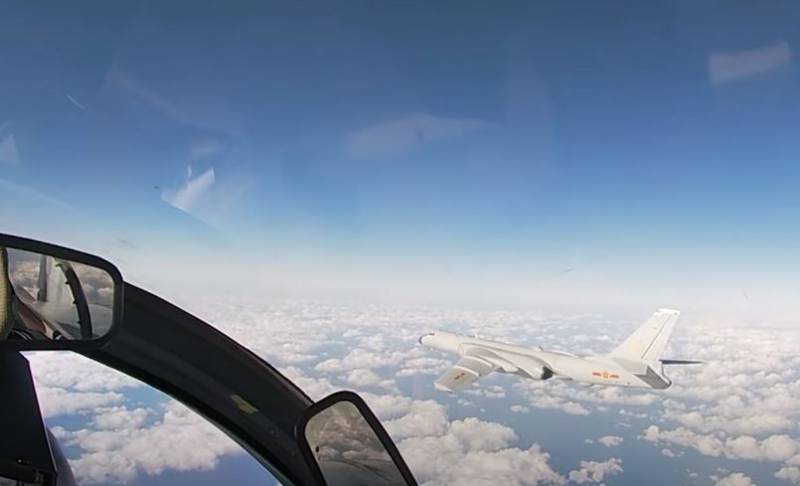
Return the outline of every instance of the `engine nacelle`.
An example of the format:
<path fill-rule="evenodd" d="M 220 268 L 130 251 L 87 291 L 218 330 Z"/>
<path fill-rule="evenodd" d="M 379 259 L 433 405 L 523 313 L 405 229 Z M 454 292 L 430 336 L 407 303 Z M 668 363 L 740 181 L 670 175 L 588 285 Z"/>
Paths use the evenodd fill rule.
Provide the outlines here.
<path fill-rule="evenodd" d="M 529 378 L 541 380 L 547 380 L 553 376 L 553 371 L 537 360 L 530 358 L 526 358 L 521 360 L 515 360 L 521 372 L 525 374 Z"/>
<path fill-rule="evenodd" d="M 543 380 L 547 380 L 553 376 L 553 372 L 548 368 L 544 366 L 540 366 L 535 369 L 528 368 L 522 371 L 528 376 L 533 379 Z"/>

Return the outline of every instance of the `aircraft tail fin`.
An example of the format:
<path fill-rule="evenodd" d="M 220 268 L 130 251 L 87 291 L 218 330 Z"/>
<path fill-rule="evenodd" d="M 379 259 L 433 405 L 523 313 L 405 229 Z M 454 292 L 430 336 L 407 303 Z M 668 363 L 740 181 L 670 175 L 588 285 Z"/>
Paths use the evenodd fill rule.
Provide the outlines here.
<path fill-rule="evenodd" d="M 639 328 L 622 343 L 610 353 L 610 356 L 632 360 L 657 361 L 666 348 L 680 313 L 678 310 L 668 309 L 659 309 Z"/>

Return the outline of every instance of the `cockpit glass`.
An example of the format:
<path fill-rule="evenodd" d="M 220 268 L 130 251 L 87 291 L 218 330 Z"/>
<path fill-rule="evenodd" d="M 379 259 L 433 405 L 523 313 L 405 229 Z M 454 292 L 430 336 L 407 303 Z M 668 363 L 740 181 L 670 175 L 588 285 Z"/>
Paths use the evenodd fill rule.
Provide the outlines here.
<path fill-rule="evenodd" d="M 377 414 L 421 484 L 790 484 L 800 482 L 800 329 L 796 304 L 800 293 L 800 162 L 800 4 L 789 2 L 365 2 L 192 2 L 9 4 L 0 19 L 0 230 L 98 254 L 118 266 L 126 280 L 199 316 L 273 365 L 315 400 L 341 388 L 357 391 Z M 247 453 L 207 431 L 183 434 L 184 417 L 167 398 L 145 397 L 118 376 L 100 371 L 66 374 L 57 354 L 36 357 L 41 401 L 77 476 L 90 483 L 199 484 L 209 477 L 252 483 L 254 467 L 236 467 Z M 20 301 L 34 313 L 41 282 L 36 255 L 12 255 L 17 264 L 13 280 Z M 96 331 L 111 300 L 104 276 L 75 264 Z M 60 336 L 82 336 L 70 286 L 59 283 L 67 318 L 52 317 Z"/>

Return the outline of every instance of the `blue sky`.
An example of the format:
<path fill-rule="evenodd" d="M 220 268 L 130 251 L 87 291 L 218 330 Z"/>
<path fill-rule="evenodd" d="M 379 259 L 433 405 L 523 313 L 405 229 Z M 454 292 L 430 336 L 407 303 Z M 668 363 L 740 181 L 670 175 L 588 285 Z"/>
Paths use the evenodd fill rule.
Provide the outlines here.
<path fill-rule="evenodd" d="M 4 20 L 3 30 L 26 42 L 4 50 L 4 62 L 15 74 L 4 81 L 1 187 L 7 209 L 22 198 L 30 212 L 3 211 L 0 222 L 11 230 L 80 246 L 111 256 L 132 279 L 156 287 L 163 284 L 162 265 L 173 263 L 183 275 L 221 251 L 233 283 L 257 262 L 272 276 L 263 286 L 291 293 L 496 304 L 561 305 L 592 294 L 598 304 L 686 305 L 784 307 L 797 289 L 798 137 L 797 34 L 791 27 L 798 12 L 678 2 L 659 6 L 483 5 L 409 3 L 379 7 L 362 4 L 311 8 L 271 5 L 167 7 L 153 3 L 126 7 L 21 12 Z"/>

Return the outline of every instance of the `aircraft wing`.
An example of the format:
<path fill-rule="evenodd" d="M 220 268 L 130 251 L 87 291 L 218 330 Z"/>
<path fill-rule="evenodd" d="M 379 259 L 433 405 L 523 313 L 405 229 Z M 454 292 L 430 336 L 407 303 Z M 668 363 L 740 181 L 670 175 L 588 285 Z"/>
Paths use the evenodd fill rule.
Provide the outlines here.
<path fill-rule="evenodd" d="M 464 356 L 440 377 L 435 383 L 436 388 L 443 391 L 454 392 L 462 390 L 481 377 L 487 375 L 499 367 L 479 357 L 469 356 Z"/>

